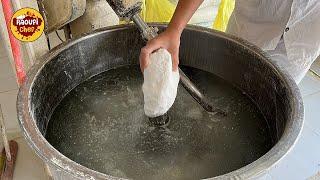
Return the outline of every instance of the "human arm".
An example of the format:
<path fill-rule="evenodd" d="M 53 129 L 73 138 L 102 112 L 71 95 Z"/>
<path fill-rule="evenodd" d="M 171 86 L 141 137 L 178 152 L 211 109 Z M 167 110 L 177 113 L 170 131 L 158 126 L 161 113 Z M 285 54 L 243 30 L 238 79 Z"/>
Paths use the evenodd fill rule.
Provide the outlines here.
<path fill-rule="evenodd" d="M 168 50 L 172 57 L 173 63 L 173 70 L 177 72 L 179 61 L 179 50 L 181 33 L 195 12 L 203 1 L 204 0 L 180 0 L 177 6 L 173 16 L 166 30 L 158 36 L 148 42 L 146 46 L 141 49 L 140 58 L 140 67 L 142 71 L 148 66 L 148 62 L 150 54 L 154 51 L 160 48 L 163 48 Z"/>

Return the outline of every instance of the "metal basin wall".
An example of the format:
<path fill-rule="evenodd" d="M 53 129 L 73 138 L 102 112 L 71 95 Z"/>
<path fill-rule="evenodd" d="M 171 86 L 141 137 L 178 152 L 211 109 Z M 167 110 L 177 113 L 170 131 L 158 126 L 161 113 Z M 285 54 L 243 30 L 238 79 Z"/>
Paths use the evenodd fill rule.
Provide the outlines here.
<path fill-rule="evenodd" d="M 48 164 L 55 179 L 119 179 L 95 171 L 85 167 L 69 159 L 60 153 L 49 144 L 44 137 L 49 119 L 54 109 L 69 91 L 85 80 L 93 76 L 109 69 L 128 64 L 137 64 L 140 50 L 144 43 L 141 39 L 138 31 L 133 25 L 127 25 L 102 29 L 65 43 L 53 49 L 41 59 L 40 63 L 32 67 L 24 84 L 20 87 L 17 104 L 19 122 L 25 137 L 29 144 L 42 159 Z M 219 76 L 241 89 L 255 102 L 267 120 L 274 147 L 262 157 L 248 165 L 230 173 L 212 178 L 227 178 L 242 179 L 260 177 L 290 151 L 302 130 L 304 114 L 302 100 L 298 87 L 288 74 L 283 68 L 276 66 L 260 49 L 245 41 L 223 33 L 190 25 L 184 32 L 181 40 L 180 59 L 181 64 L 207 71 Z M 161 29 L 165 27 L 161 25 L 157 26 Z"/>

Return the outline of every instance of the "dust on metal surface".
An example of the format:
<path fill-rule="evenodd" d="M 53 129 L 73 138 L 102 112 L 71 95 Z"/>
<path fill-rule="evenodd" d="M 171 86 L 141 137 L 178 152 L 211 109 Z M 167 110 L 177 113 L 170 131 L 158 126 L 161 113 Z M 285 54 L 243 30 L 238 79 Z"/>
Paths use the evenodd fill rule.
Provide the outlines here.
<path fill-rule="evenodd" d="M 300 134 L 303 123 L 303 105 L 300 93 L 298 88 L 287 72 L 283 71 L 258 48 L 243 40 L 226 34 L 198 27 L 190 26 L 183 33 L 181 41 L 181 64 L 186 65 L 204 70 L 223 78 L 244 91 L 257 105 L 267 121 L 270 128 L 274 146 L 262 157 L 244 167 L 211 179 L 247 179 L 256 177 L 263 174 L 287 154 L 294 145 Z M 136 59 L 131 59 L 139 56 L 139 51 L 143 44 L 139 37 L 139 31 L 131 25 L 101 29 L 61 45 L 42 58 L 39 64 L 35 65 L 28 74 L 26 81 L 20 88 L 17 101 L 18 117 L 22 130 L 27 140 L 37 154 L 59 174 L 63 174 L 64 179 L 73 179 L 77 178 L 84 179 L 91 177 L 95 179 L 119 179 L 113 176 L 95 171 L 80 165 L 61 154 L 46 141 L 43 136 L 52 111 L 64 96 L 77 85 L 94 75 L 106 70 L 128 64 L 137 64 Z M 59 165 L 52 158 L 59 160 Z M 157 28 L 164 28 L 158 24 Z M 71 75 L 70 79 L 67 74 Z"/>

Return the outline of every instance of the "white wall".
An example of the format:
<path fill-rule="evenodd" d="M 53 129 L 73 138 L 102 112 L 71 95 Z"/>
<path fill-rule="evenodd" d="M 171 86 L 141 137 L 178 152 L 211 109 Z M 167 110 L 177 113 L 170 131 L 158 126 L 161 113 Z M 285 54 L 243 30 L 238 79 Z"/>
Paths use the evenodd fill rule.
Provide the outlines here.
<path fill-rule="evenodd" d="M 0 4 L 0 68 L 0 102 L 8 132 L 14 133 L 15 132 L 19 132 L 20 128 L 18 124 L 16 109 L 16 98 L 18 90 L 18 87 L 16 78 L 13 58 L 9 39 L 3 12 L 2 6 Z M 48 51 L 45 37 L 43 34 L 39 39 L 34 42 L 28 43 L 21 42 L 21 46 L 22 48 L 24 65 L 26 70 L 30 67 L 33 61 L 36 61 L 36 59 L 44 54 Z M 22 7 L 31 7 L 37 9 L 37 5 L 36 0 L 16 0 L 10 2 L 13 2 L 14 10 L 16 10 Z"/>

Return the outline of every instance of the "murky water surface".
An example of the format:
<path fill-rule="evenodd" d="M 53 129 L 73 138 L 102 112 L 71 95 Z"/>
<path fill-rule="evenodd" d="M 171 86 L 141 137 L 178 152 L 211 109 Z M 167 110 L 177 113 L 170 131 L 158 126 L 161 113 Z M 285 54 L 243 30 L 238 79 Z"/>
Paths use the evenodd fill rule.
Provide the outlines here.
<path fill-rule="evenodd" d="M 138 66 L 126 66 L 102 73 L 84 82 L 69 93 L 55 110 L 49 123 L 46 137 L 49 142 L 64 155 L 77 162 L 89 168 L 117 177 L 140 179 L 196 179 L 212 177 L 226 173 L 244 166 L 259 158 L 271 148 L 271 140 L 265 120 L 259 111 L 246 95 L 221 79 L 207 72 L 189 68 L 183 68 L 186 73 L 216 105 L 228 113 L 227 117 L 217 117 L 204 111 L 180 85 L 175 103 L 169 112 L 171 122 L 167 128 L 154 128 L 148 122 L 148 118 L 144 116 L 143 105 L 143 96 L 141 88 L 143 79 Z"/>

